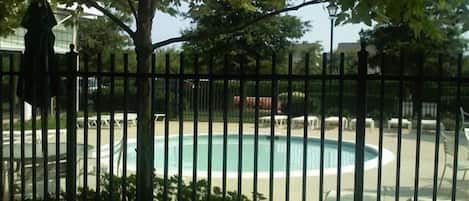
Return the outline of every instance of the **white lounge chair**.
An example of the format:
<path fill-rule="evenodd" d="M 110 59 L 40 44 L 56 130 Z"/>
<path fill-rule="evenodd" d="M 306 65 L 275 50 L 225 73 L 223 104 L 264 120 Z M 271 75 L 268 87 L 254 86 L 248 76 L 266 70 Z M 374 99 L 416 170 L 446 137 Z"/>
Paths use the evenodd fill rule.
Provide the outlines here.
<path fill-rule="evenodd" d="M 437 116 L 437 107 L 438 107 L 437 103 L 433 103 L 423 102 L 422 105 L 422 111 L 421 109 L 423 119 L 421 121 L 421 130 L 436 130 L 437 124 L 436 118 Z M 440 127 L 443 128 L 444 126 L 442 122 L 440 122 Z M 427 119 L 430 118 L 432 119 Z"/>
<path fill-rule="evenodd" d="M 437 120 L 421 120 L 421 130 L 436 130 Z M 440 122 L 440 128 L 444 128 L 444 126 L 443 122 Z"/>
<path fill-rule="evenodd" d="M 307 116 L 307 120 L 308 126 L 312 128 L 313 129 L 315 129 L 319 127 L 319 118 L 316 116 Z M 300 116 L 298 117 L 292 118 L 292 125 L 293 127 L 297 127 L 304 124 L 305 117 L 304 116 Z"/>
<path fill-rule="evenodd" d="M 325 122 L 324 122 L 326 127 L 334 126 L 338 126 L 339 122 L 339 117 L 337 116 L 333 116 L 325 118 Z M 348 128 L 348 122 L 346 118 L 344 117 L 342 117 L 342 129 L 344 129 Z"/>
<path fill-rule="evenodd" d="M 96 116 L 92 116 L 88 118 L 88 124 L 89 128 L 94 128 L 98 126 L 98 117 Z M 109 127 L 110 125 L 110 116 L 108 115 L 101 115 L 100 117 L 101 122 L 101 126 Z"/>
<path fill-rule="evenodd" d="M 408 117 L 412 118 L 413 114 L 413 103 L 410 101 L 405 101 L 403 102 L 402 103 L 402 109 L 401 113 L 402 117 L 402 125 L 403 129 L 404 127 L 410 130 L 412 127 L 412 121 L 408 119 Z M 387 121 L 387 128 L 389 129 L 393 128 L 397 128 L 399 124 L 399 118 L 391 118 L 391 119 Z"/>
<path fill-rule="evenodd" d="M 437 107 L 438 107 L 437 103 L 427 102 L 422 102 L 421 109 L 422 119 L 420 123 L 420 127 L 422 131 L 425 130 L 436 130 L 437 124 L 436 118 L 437 114 Z M 413 116 L 413 103 L 411 102 L 404 102 L 403 105 L 403 116 Z M 391 119 L 392 121 L 388 123 L 388 128 L 393 127 L 397 127 L 398 122 L 398 118 L 394 118 L 396 119 Z M 403 119 L 402 124 L 402 126 L 411 129 L 412 123 L 407 119 Z M 440 122 L 440 126 L 443 128 L 444 126 L 442 122 Z"/>
<path fill-rule="evenodd" d="M 274 121 L 275 125 L 280 127 L 281 126 L 285 126 L 287 123 L 288 116 L 286 115 L 275 115 L 274 117 Z M 270 124 L 271 120 L 271 116 L 264 116 L 259 118 L 259 124 L 268 126 Z"/>
<path fill-rule="evenodd" d="M 371 128 L 375 128 L 375 124 L 373 119 L 371 118 L 366 118 L 365 121 L 365 125 L 367 125 Z M 355 128 L 357 119 L 355 118 L 353 118 L 350 122 L 350 128 L 353 129 Z"/>
<path fill-rule="evenodd" d="M 166 115 L 164 114 L 154 114 L 155 118 L 155 121 L 160 121 L 158 120 L 164 121 L 166 117 Z"/>
<path fill-rule="evenodd" d="M 398 127 L 399 122 L 399 118 L 393 118 L 389 120 L 388 119 L 387 125 L 388 129 Z M 411 129 L 412 127 L 412 122 L 407 119 L 403 118 L 402 119 L 402 127 L 407 127 L 405 128 Z"/>
<path fill-rule="evenodd" d="M 137 126 L 137 114 L 135 113 L 127 113 L 127 123 L 128 123 L 132 126 Z M 116 113 L 114 117 L 114 119 L 115 123 L 119 126 L 123 126 L 121 125 L 124 124 L 125 117 L 124 113 Z"/>
<path fill-rule="evenodd" d="M 88 119 L 86 123 L 88 126 L 88 128 L 93 128 L 97 126 L 97 117 L 93 116 L 94 117 L 88 117 Z M 85 123 L 85 117 L 78 117 L 77 120 L 77 128 L 81 128 L 84 127 Z"/>

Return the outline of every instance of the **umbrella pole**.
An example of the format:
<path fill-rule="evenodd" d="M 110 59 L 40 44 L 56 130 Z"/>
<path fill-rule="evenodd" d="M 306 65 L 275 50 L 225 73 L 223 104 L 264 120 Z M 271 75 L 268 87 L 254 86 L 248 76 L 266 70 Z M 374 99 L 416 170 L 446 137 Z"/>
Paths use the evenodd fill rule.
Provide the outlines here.
<path fill-rule="evenodd" d="M 47 116 L 48 112 L 46 107 L 42 107 L 40 108 L 41 114 L 41 126 L 42 130 L 41 134 L 42 140 L 42 151 L 43 157 L 45 160 L 47 156 L 45 155 L 47 154 L 46 151 L 47 146 L 48 128 Z"/>

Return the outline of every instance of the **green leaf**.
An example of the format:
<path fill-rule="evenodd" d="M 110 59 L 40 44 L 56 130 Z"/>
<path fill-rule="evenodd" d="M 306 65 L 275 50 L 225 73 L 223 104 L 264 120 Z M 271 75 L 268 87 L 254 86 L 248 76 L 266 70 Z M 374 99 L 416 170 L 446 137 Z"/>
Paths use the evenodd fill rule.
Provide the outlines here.
<path fill-rule="evenodd" d="M 356 2 L 356 0 L 340 0 L 338 3 L 341 7 L 344 10 L 348 10 L 353 8 Z"/>

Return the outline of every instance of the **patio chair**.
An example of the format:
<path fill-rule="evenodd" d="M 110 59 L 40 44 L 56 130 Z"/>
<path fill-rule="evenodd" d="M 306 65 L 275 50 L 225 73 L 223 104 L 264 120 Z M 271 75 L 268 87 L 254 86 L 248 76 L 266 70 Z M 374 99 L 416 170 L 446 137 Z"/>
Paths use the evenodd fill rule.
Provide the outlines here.
<path fill-rule="evenodd" d="M 449 168 L 454 169 L 453 162 L 454 154 L 453 150 L 454 146 L 450 143 L 448 137 L 442 133 L 441 136 L 443 137 L 444 157 L 444 165 L 442 174 L 439 185 L 438 190 L 440 189 L 446 172 L 446 169 Z M 469 172 L 469 160 L 458 160 L 457 172 L 458 171 L 462 171 L 464 172 L 463 176 L 463 180 L 465 180 L 466 174 L 468 170 Z"/>
<path fill-rule="evenodd" d="M 56 174 L 57 170 L 56 161 L 54 160 L 48 162 L 47 166 L 48 172 L 48 178 L 47 182 L 43 182 L 44 174 L 44 165 L 42 161 L 38 161 L 38 163 L 36 166 L 36 182 L 35 184 L 37 189 L 38 197 L 41 198 L 43 197 L 43 191 L 45 183 L 48 185 L 49 193 L 55 193 L 56 178 Z M 30 163 L 25 165 L 24 174 L 25 172 L 25 187 L 26 197 L 32 197 L 32 189 L 33 185 L 32 180 L 33 164 Z M 66 177 L 67 169 L 67 162 L 64 158 L 63 160 L 59 160 L 59 173 L 58 171 L 59 179 L 57 182 L 61 182 L 60 180 Z M 21 179 L 19 175 L 14 177 L 15 178 L 14 183 L 17 187 L 21 185 Z"/>
<path fill-rule="evenodd" d="M 469 151 L 469 122 L 465 120 L 468 119 L 465 117 L 469 117 L 469 113 L 465 112 L 463 108 L 464 107 L 460 107 L 461 121 L 460 127 L 461 126 L 460 132 L 462 132 L 466 140 L 466 144 L 465 148 Z"/>
<path fill-rule="evenodd" d="M 118 156 L 113 159 L 117 161 L 114 166 L 114 172 L 117 172 L 118 177 L 119 175 L 123 156 L 123 146 L 124 140 L 123 136 L 121 137 L 119 141 L 113 144 L 114 150 L 112 151 L 114 151 L 113 155 L 117 155 Z M 108 160 L 104 161 L 105 162 L 109 162 L 109 147 L 104 147 L 106 148 L 101 148 L 101 158 L 107 158 L 106 159 Z M 97 149 L 93 149 L 89 151 L 92 153 L 89 155 L 88 159 L 95 160 L 97 160 Z M 109 171 L 109 164 L 102 164 L 101 165 L 101 172 L 108 171 Z M 92 168 L 90 168 L 88 174 L 93 176 L 96 171 L 96 167 Z M 104 160 L 101 159 L 101 164 Z"/>
<path fill-rule="evenodd" d="M 461 130 L 463 130 L 468 127 L 469 127 L 469 121 L 466 121 L 466 117 L 469 117 L 469 113 L 464 111 L 463 107 L 460 107 L 461 121 Z"/>
<path fill-rule="evenodd" d="M 122 171 L 119 171 L 122 164 L 121 164 L 123 159 L 123 155 L 127 153 L 124 153 L 123 145 L 124 141 L 124 140 L 123 136 L 120 141 L 115 145 L 115 149 L 118 154 L 117 159 L 117 175 L 120 176 L 119 173 Z"/>
<path fill-rule="evenodd" d="M 25 177 L 24 183 L 26 187 L 26 192 L 30 194 L 33 185 L 36 185 L 39 197 L 42 197 L 43 189 L 45 185 L 47 185 L 50 193 L 55 193 L 55 188 L 56 182 L 60 182 L 66 177 L 67 173 L 67 164 L 69 164 L 65 155 L 61 155 L 58 161 L 53 157 L 49 156 L 46 166 L 44 166 L 44 162 L 45 158 L 40 156 L 38 152 L 38 157 L 35 165 L 34 165 L 30 159 L 24 161 L 24 169 Z M 79 184 L 80 186 L 81 179 L 78 179 L 84 174 L 82 166 L 83 156 L 79 154 L 77 156 L 77 175 Z M 20 175 L 14 177 L 14 183 L 16 186 L 20 186 L 22 181 Z M 36 184 L 32 183 L 32 174 L 35 166 L 36 171 Z M 47 167 L 47 171 L 48 177 L 47 181 L 43 181 L 45 167 Z M 83 153 L 81 149 L 77 149 L 77 153 L 81 153 Z M 55 178 L 58 174 L 58 180 Z M 55 149 L 50 152 L 54 153 Z M 19 169 L 15 172 L 18 173 Z M 59 169 L 56 169 L 58 165 Z M 29 196 L 29 194 L 26 195 Z"/>

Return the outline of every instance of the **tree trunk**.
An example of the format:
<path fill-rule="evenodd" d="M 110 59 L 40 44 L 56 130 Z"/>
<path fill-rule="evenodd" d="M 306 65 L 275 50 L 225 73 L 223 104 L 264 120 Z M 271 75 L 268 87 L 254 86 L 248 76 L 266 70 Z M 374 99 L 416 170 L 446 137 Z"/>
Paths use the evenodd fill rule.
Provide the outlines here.
<path fill-rule="evenodd" d="M 147 76 L 142 76 L 151 73 L 151 65 L 152 45 L 151 36 L 152 24 L 154 13 L 153 5 L 151 0 L 139 0 L 138 12 L 137 29 L 134 40 L 137 57 L 137 69 L 140 77 L 138 79 L 138 102 L 137 111 L 138 115 L 137 132 L 137 201 L 149 201 L 153 200 L 153 185 L 154 143 L 154 134 L 152 116 L 151 78 Z"/>

